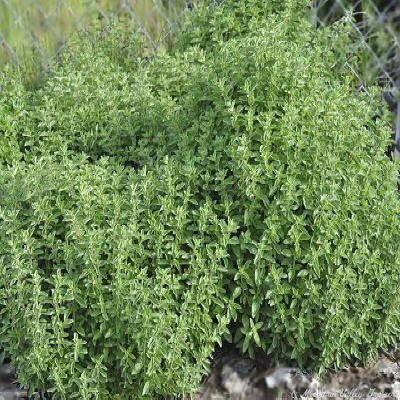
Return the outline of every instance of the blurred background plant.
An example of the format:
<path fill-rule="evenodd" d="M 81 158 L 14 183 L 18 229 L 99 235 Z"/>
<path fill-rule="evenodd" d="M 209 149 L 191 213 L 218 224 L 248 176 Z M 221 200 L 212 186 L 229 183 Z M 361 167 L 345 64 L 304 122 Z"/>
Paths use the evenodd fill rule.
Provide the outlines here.
<path fill-rule="evenodd" d="M 180 21 L 183 13 L 188 4 L 187 0 L 55 0 L 0 0 L 0 67 L 10 62 L 21 62 L 21 57 L 26 58 L 26 53 L 34 52 L 45 62 L 56 55 L 63 49 L 68 38 L 74 30 L 86 28 L 97 20 L 107 24 L 114 17 L 121 17 L 131 21 L 132 25 L 141 31 L 151 51 L 170 44 L 171 37 L 170 33 Z"/>

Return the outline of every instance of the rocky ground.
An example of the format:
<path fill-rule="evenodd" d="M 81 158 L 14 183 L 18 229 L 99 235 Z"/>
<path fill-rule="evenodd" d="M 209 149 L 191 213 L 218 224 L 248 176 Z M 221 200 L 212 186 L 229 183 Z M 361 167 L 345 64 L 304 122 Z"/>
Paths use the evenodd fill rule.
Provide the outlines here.
<path fill-rule="evenodd" d="M 195 400 L 271 400 L 296 399 L 300 400 L 317 399 L 382 399 L 400 399 L 400 355 L 395 351 L 383 354 L 366 368 L 350 368 L 338 371 L 327 371 L 321 378 L 314 377 L 295 368 L 290 368 L 283 366 L 272 367 L 268 362 L 261 359 L 251 360 L 241 355 L 233 348 L 224 350 L 215 356 L 211 373 L 203 383 L 201 390 L 196 396 Z"/>

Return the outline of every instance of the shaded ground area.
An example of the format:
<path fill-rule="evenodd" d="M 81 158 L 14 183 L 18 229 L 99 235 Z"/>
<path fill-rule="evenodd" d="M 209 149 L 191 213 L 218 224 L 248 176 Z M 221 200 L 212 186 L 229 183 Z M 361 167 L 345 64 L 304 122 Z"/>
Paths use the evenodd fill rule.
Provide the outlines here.
<path fill-rule="evenodd" d="M 273 366 L 261 358 L 253 360 L 240 355 L 238 351 L 232 348 L 225 348 L 217 354 L 213 362 L 212 371 L 203 384 L 201 390 L 196 396 L 195 400 L 240 400 L 244 399 L 255 400 L 296 399 L 300 400 L 317 399 L 400 399 L 400 352 L 396 351 L 383 354 L 366 368 L 350 368 L 338 371 L 328 371 L 319 379 L 298 369 L 281 366 Z"/>

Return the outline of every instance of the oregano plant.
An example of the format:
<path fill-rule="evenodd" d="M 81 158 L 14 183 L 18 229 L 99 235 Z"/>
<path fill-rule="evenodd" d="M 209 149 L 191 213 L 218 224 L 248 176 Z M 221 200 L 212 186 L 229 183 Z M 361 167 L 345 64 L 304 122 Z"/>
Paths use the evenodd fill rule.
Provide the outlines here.
<path fill-rule="evenodd" d="M 352 69 L 358 58 L 349 48 L 349 27 L 344 23 L 318 30 L 309 23 L 306 0 L 275 2 L 230 0 L 201 6 L 187 17 L 186 29 L 177 34 L 176 47 L 149 60 L 138 40 L 118 42 L 122 25 L 72 41 L 67 53 L 50 70 L 49 74 L 35 89 L 19 84 L 18 72 L 3 74 L 0 114 L 2 136 L 12 151 L 1 153 L 0 234 L 0 344 L 6 348 L 16 366 L 21 383 L 48 390 L 57 398 L 159 398 L 193 391 L 207 369 L 215 344 L 228 339 L 250 355 L 262 350 L 278 359 L 318 369 L 365 361 L 395 341 L 400 331 L 398 286 L 400 273 L 398 214 L 399 202 L 396 192 L 397 164 L 384 155 L 390 139 L 389 123 L 376 88 L 357 93 Z M 350 68 L 338 69 L 338 56 L 346 60 Z"/>

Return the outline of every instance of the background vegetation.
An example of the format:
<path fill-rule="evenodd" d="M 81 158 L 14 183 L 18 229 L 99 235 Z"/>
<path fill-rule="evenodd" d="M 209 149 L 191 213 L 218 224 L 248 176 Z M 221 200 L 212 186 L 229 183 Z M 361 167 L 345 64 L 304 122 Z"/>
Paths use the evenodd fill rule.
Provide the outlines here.
<path fill-rule="evenodd" d="M 164 38 L 161 35 L 171 28 L 170 23 L 175 22 L 184 9 L 184 0 L 130 0 L 126 1 L 114 0 L 83 1 L 79 0 L 38 0 L 34 2 L 27 0 L 0 0 L 0 39 L 0 66 L 9 61 L 15 61 L 15 57 L 20 57 L 25 53 L 31 51 L 33 46 L 44 61 L 54 55 L 65 43 L 71 33 L 77 29 L 87 27 L 96 18 L 107 18 L 116 15 L 128 17 L 138 25 L 143 25 L 144 32 L 148 35 L 147 39 L 154 43 L 158 43 L 162 46 L 168 45 L 168 37 Z"/>

